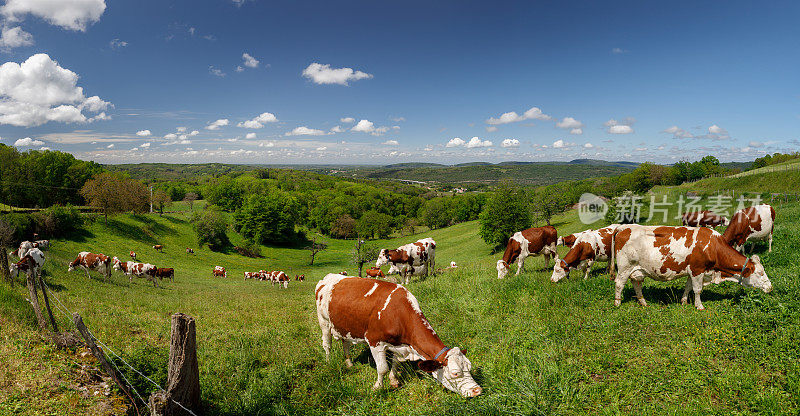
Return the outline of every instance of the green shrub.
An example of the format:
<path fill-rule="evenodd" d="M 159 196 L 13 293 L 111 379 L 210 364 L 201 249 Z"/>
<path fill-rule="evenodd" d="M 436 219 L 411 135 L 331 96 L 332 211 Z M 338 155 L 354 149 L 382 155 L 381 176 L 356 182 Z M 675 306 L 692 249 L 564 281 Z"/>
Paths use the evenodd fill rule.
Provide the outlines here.
<path fill-rule="evenodd" d="M 523 189 L 504 184 L 497 187 L 488 198 L 480 217 L 480 227 L 479 234 L 483 240 L 497 249 L 503 247 L 508 239 L 513 233 L 530 227 L 531 223 L 531 216 L 526 195 Z"/>
<path fill-rule="evenodd" d="M 202 247 L 205 243 L 213 250 L 219 250 L 231 244 L 226 233 L 228 226 L 226 219 L 219 213 L 212 210 L 205 210 L 202 212 L 197 212 L 192 215 L 191 221 L 198 238 L 198 245 Z"/>
<path fill-rule="evenodd" d="M 249 196 L 244 204 L 234 215 L 234 227 L 242 236 L 255 242 L 266 244 L 273 243 L 284 244 L 295 240 L 295 227 L 299 205 L 296 199 L 285 192 L 277 190 L 272 190 L 266 194 L 257 194 Z"/>
<path fill-rule="evenodd" d="M 69 205 L 63 206 L 59 205 L 55 205 L 43 210 L 32 214 L 32 218 L 39 233 L 48 238 L 64 236 L 80 228 L 83 224 L 83 219 L 76 207 Z"/>

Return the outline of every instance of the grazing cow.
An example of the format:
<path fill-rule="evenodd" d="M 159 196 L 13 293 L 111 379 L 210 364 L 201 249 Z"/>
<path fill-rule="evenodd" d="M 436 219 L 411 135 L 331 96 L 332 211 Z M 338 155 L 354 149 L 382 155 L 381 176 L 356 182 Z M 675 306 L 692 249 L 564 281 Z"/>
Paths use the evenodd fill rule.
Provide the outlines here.
<path fill-rule="evenodd" d="M 132 281 L 133 276 L 140 278 L 145 278 L 151 281 L 154 285 L 154 287 L 159 287 L 159 286 L 156 280 L 156 273 L 158 268 L 154 265 L 146 263 L 136 263 L 130 264 L 129 262 L 128 269 L 129 281 Z"/>
<path fill-rule="evenodd" d="M 136 253 L 132 251 L 130 251 L 129 254 L 131 258 L 134 262 L 137 260 L 136 257 Z"/>
<path fill-rule="evenodd" d="M 122 262 L 118 257 L 114 256 L 112 262 L 113 269 L 121 272 L 126 275 L 130 274 L 130 268 L 136 263 L 132 261 Z"/>
<path fill-rule="evenodd" d="M 155 277 L 158 277 L 159 279 L 163 279 L 167 278 L 174 282 L 174 269 L 172 268 L 157 268 L 155 272 Z"/>
<path fill-rule="evenodd" d="M 344 275 L 346 276 L 347 274 L 348 276 L 347 271 L 342 271 L 338 274 Z"/>
<path fill-rule="evenodd" d="M 725 226 L 729 225 L 729 219 L 723 216 L 717 214 L 711 211 L 691 211 L 687 212 L 682 215 L 682 224 L 685 226 L 690 226 L 701 227 L 701 226 L 713 228 L 720 226 Z"/>
<path fill-rule="evenodd" d="M 502 259 L 498 261 L 496 266 L 498 273 L 498 278 L 502 279 L 508 274 L 511 264 L 517 260 L 518 267 L 516 273 L 517 276 L 523 268 L 525 259 L 529 256 L 543 255 L 545 260 L 545 267 L 549 267 L 549 262 L 551 255 L 557 262 L 558 256 L 556 250 L 556 245 L 558 237 L 556 229 L 552 226 L 543 226 L 545 227 L 531 228 L 515 233 L 508 241 L 505 252 Z"/>
<path fill-rule="evenodd" d="M 163 253 L 163 246 L 159 244 L 153 246 L 153 249 L 159 252 Z"/>
<path fill-rule="evenodd" d="M 259 279 L 260 281 L 260 276 L 258 272 L 244 272 L 244 280 L 251 279 Z"/>
<path fill-rule="evenodd" d="M 305 279 L 305 275 L 303 274 L 297 275 L 296 273 L 295 280 L 298 281 L 304 281 Z"/>
<path fill-rule="evenodd" d="M 315 294 L 318 320 L 322 334 L 322 346 L 329 360 L 332 338 L 340 339 L 343 346 L 346 366 L 353 366 L 349 355 L 351 343 L 366 343 L 376 363 L 378 378 L 372 389 L 380 389 L 383 385 L 383 378 L 388 372 L 391 386 L 398 387 L 397 370 L 399 361 L 421 360 L 417 367 L 429 373 L 446 388 L 468 398 L 482 394 L 482 389 L 471 376 L 472 364 L 461 349 L 446 347 L 423 314 L 415 297 L 405 287 L 391 282 L 329 274 L 316 285 Z M 390 370 L 387 360 L 386 352 L 392 352 L 392 365 Z"/>
<path fill-rule="evenodd" d="M 87 277 L 91 277 L 88 270 L 94 270 L 110 279 L 112 267 L 112 259 L 101 253 L 96 253 L 98 254 L 83 251 L 79 253 L 75 260 L 69 264 L 68 273 L 74 270 L 78 267 L 82 268 L 86 273 Z"/>
<path fill-rule="evenodd" d="M 267 272 L 263 270 L 259 270 L 256 274 L 256 276 L 255 276 L 258 280 L 263 281 L 267 280 L 269 277 Z"/>
<path fill-rule="evenodd" d="M 646 276 L 658 281 L 668 281 L 687 275 L 687 280 L 681 302 L 686 304 L 689 291 L 693 289 L 695 297 L 695 307 L 699 310 L 704 309 L 700 297 L 704 285 L 726 281 L 736 282 L 744 286 L 758 288 L 769 294 L 773 287 L 766 274 L 758 256 L 747 258 L 728 245 L 719 233 L 707 227 L 686 227 L 622 225 L 615 230 L 612 241 L 612 251 L 611 268 L 618 267 L 618 273 L 615 279 L 615 305 L 620 306 L 623 289 L 628 278 L 632 280 L 634 289 L 639 302 L 643 306 L 647 305 L 642 294 L 642 282 Z"/>
<path fill-rule="evenodd" d="M 12 278 L 16 279 L 20 271 L 23 272 L 27 272 L 32 265 L 32 274 L 35 276 L 39 274 L 43 265 L 45 260 L 44 255 L 40 249 L 36 248 L 31 248 L 19 262 L 13 263 L 10 264 L 9 269 Z"/>
<path fill-rule="evenodd" d="M 216 277 L 218 276 L 227 277 L 227 273 L 224 267 L 220 266 L 215 266 L 212 272 L 212 276 Z"/>
<path fill-rule="evenodd" d="M 455 261 L 451 261 L 449 268 L 452 269 L 454 269 L 458 267 Z"/>
<path fill-rule="evenodd" d="M 556 245 L 558 246 L 562 245 L 571 248 L 574 244 L 578 237 L 587 231 L 583 231 L 575 233 L 562 237 L 558 237 Z"/>
<path fill-rule="evenodd" d="M 560 261 L 556 261 L 551 278 L 551 282 L 556 282 L 569 275 L 570 269 L 577 268 L 585 271 L 584 279 L 588 278 L 589 273 L 594 262 L 597 261 L 609 261 L 611 249 L 611 244 L 614 231 L 620 224 L 614 224 L 597 230 L 587 230 L 581 233 L 575 241 L 570 250 Z"/>
<path fill-rule="evenodd" d="M 435 243 L 431 238 L 426 238 L 413 243 L 406 244 L 394 250 L 382 249 L 379 254 L 375 267 L 380 267 L 387 264 L 390 264 L 389 274 L 397 273 L 401 275 L 401 280 L 404 284 L 408 284 L 410 280 L 410 276 L 428 274 L 428 268 L 431 264 L 430 255 L 435 252 Z"/>
<path fill-rule="evenodd" d="M 377 267 L 373 267 L 365 271 L 366 276 L 374 278 L 385 278 L 385 276 L 381 269 Z"/>
<path fill-rule="evenodd" d="M 429 238 L 424 238 L 419 240 L 415 243 L 422 243 L 428 255 L 427 258 L 426 270 L 435 270 L 435 256 L 436 242 L 432 238 L 428 237 Z"/>
<path fill-rule="evenodd" d="M 16 253 L 17 257 L 21 259 L 26 255 L 28 251 L 32 249 L 37 247 L 36 243 L 29 241 L 25 241 L 21 242 L 19 247 Z"/>
<path fill-rule="evenodd" d="M 768 252 L 771 252 L 773 228 L 776 215 L 774 208 L 766 204 L 753 206 L 737 211 L 732 217 L 728 226 L 723 235 L 723 238 L 729 245 L 744 254 L 744 244 L 749 240 L 768 241 L 769 247 Z"/>
<path fill-rule="evenodd" d="M 38 249 L 39 248 L 41 250 L 45 250 L 49 249 L 49 240 L 35 240 L 34 243 Z"/>
<path fill-rule="evenodd" d="M 194 253 L 193 249 L 192 249 L 188 247 L 186 249 L 186 253 L 189 254 L 194 254 Z"/>
<path fill-rule="evenodd" d="M 289 276 L 285 273 L 281 271 L 279 272 L 272 272 L 277 274 L 275 278 L 279 286 L 281 286 L 285 289 L 288 289 L 288 285 L 290 280 Z"/>

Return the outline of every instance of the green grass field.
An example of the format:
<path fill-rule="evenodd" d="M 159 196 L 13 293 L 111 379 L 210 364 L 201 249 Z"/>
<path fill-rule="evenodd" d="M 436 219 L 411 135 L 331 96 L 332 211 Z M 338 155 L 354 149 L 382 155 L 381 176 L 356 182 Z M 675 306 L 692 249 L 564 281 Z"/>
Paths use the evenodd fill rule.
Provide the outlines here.
<path fill-rule="evenodd" d="M 478 237 L 476 221 L 379 243 L 388 248 L 428 235 L 437 241 L 437 263 L 442 266 L 456 260 L 460 268 L 408 285 L 446 345 L 466 348 L 485 393 L 475 399 L 462 399 L 406 364 L 401 388 L 371 392 L 376 374 L 366 347 L 354 348 L 355 367 L 344 368 L 340 344 L 335 343 L 331 363 L 324 360 L 315 312 L 313 287 L 326 273 L 356 270 L 347 262 L 352 242 L 329 240 L 330 248 L 319 255 L 314 266 L 308 266 L 308 251 L 266 247 L 264 260 L 197 248 L 183 208 L 173 215 L 116 216 L 107 228 L 100 219 L 89 226 L 87 232 L 70 240 L 53 242 L 45 268 L 47 281 L 70 310 L 79 312 L 97 337 L 160 384 L 166 379 L 170 314 L 180 311 L 196 317 L 202 392 L 206 415 L 339 414 L 445 415 L 454 414 L 797 414 L 800 410 L 800 239 L 800 204 L 783 204 L 778 210 L 773 253 L 760 253 L 775 290 L 769 295 L 729 283 L 708 287 L 702 294 L 706 312 L 678 303 L 684 281 L 667 284 L 647 281 L 644 294 L 651 306 L 644 308 L 636 304 L 629 284 L 621 308 L 613 307 L 613 286 L 599 264 L 588 281 L 574 271 L 571 279 L 553 285 L 540 257 L 526 263 L 526 272 L 499 281 L 496 277 L 496 254 Z M 70 388 L 72 361 L 68 352 L 55 351 L 35 336 L 35 321 L 23 287 L 0 284 L 0 357 L 9 363 L 0 372 L 0 414 L 89 414 L 97 403 L 94 398 L 82 398 Z M 66 270 L 68 262 L 82 249 L 126 258 L 130 249 L 143 261 L 177 269 L 175 283 L 163 282 L 160 290 L 143 280 L 131 282 L 117 272 L 110 281 Z M 243 281 L 242 272 L 262 269 L 306 274 L 308 280 L 283 290 L 261 282 Z M 553 220 L 561 235 L 584 229 L 573 210 Z M 227 279 L 210 277 L 214 264 L 228 268 Z M 128 373 L 141 393 L 150 392 L 145 381 Z M 150 246 L 163 243 L 166 253 L 156 253 Z M 195 247 L 195 256 L 185 254 L 186 246 Z M 69 328 L 66 318 L 59 315 L 59 325 Z"/>

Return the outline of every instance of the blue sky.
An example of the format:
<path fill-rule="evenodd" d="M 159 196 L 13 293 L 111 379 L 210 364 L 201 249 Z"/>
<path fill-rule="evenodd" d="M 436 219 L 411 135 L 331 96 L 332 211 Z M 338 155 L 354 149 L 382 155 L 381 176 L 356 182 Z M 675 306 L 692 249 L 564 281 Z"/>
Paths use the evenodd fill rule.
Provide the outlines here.
<path fill-rule="evenodd" d="M 0 82 L 0 142 L 24 149 L 52 148 L 103 163 L 166 162 L 301 163 L 387 164 L 400 162 L 539 161 L 589 158 L 667 163 L 713 154 L 725 161 L 751 160 L 767 152 L 797 151 L 800 146 L 800 53 L 796 45 L 800 35 L 800 2 L 783 2 L 430 2 L 210 0 L 195 1 L 7 0 L 0 10 L 2 24 Z"/>

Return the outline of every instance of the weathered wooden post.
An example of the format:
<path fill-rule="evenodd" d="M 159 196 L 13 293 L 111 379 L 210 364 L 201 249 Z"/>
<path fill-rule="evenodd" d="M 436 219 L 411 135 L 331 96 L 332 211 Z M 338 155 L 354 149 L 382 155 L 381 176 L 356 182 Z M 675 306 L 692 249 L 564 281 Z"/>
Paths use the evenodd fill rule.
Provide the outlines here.
<path fill-rule="evenodd" d="M 192 415 L 185 409 L 188 409 L 195 414 L 200 414 L 200 394 L 199 373 L 196 349 L 196 334 L 194 318 L 182 313 L 174 313 L 171 320 L 171 340 L 168 367 L 167 390 L 154 393 L 150 396 L 149 403 L 152 415 L 164 416 L 181 415 Z"/>
<path fill-rule="evenodd" d="M 123 393 L 128 397 L 137 415 L 140 414 L 135 400 L 133 396 L 125 383 L 122 382 L 107 360 L 101 349 L 96 344 L 94 339 L 84 324 L 81 317 L 78 313 L 73 313 L 73 320 L 75 325 L 93 354 L 101 364 L 105 370 L 118 386 Z"/>
<path fill-rule="evenodd" d="M 27 286 L 29 290 L 30 302 L 34 310 L 40 330 L 44 330 L 46 327 L 46 322 L 44 319 L 40 306 L 38 302 L 37 283 L 35 280 L 35 275 L 33 272 L 33 262 L 28 260 L 28 269 L 26 273 L 27 277 Z"/>
<path fill-rule="evenodd" d="M 42 292 L 43 297 L 50 321 L 53 328 L 54 333 L 58 334 L 58 329 L 57 324 L 52 313 L 47 293 L 47 289 L 44 281 L 44 277 L 39 273 L 38 279 L 39 285 Z"/>
<path fill-rule="evenodd" d="M 14 283 L 9 270 L 9 261 L 7 253 L 7 247 L 4 245 L 0 245 L 0 274 L 2 274 L 4 280 L 8 282 L 12 287 Z"/>

